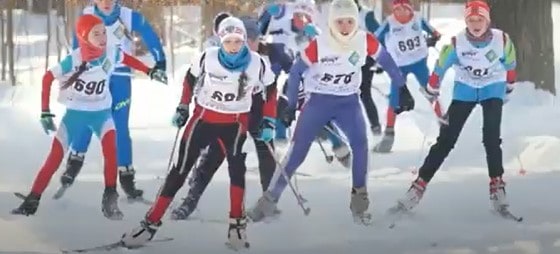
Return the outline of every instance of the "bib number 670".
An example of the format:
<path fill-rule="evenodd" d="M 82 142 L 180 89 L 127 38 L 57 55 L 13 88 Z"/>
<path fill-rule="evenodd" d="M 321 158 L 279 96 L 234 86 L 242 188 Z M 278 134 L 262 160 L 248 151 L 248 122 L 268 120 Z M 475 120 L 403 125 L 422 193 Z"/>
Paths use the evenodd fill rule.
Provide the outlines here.
<path fill-rule="evenodd" d="M 323 77 L 321 79 L 322 82 L 327 83 L 339 84 L 341 81 L 345 84 L 349 84 L 352 80 L 352 76 L 356 73 L 354 72 L 350 72 L 352 73 L 344 74 L 337 74 L 335 75 L 327 73 L 324 73 Z"/>

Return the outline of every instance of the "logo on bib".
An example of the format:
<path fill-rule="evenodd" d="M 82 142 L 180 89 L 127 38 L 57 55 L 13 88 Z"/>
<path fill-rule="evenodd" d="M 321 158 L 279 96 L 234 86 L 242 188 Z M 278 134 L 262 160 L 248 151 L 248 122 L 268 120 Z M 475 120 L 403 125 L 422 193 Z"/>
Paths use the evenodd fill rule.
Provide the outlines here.
<path fill-rule="evenodd" d="M 360 56 L 355 50 L 350 56 L 348 59 L 348 60 L 352 65 L 356 65 L 358 62 L 360 58 Z"/>
<path fill-rule="evenodd" d="M 122 39 L 125 34 L 124 29 L 122 25 L 119 25 L 114 31 L 113 33 L 119 40 Z"/>
<path fill-rule="evenodd" d="M 421 30 L 420 29 L 417 23 L 414 23 L 412 26 L 412 30 L 417 31 Z"/>
<path fill-rule="evenodd" d="M 491 62 L 492 62 L 497 58 L 497 54 L 492 50 L 491 50 L 485 54 L 486 59 Z"/>

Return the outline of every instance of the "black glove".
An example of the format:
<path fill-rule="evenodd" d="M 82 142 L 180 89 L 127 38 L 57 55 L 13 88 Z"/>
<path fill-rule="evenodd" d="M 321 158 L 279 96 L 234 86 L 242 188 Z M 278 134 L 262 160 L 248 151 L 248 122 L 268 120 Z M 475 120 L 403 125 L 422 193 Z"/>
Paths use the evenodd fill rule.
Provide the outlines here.
<path fill-rule="evenodd" d="M 280 118 L 283 124 L 287 127 L 291 126 L 292 123 L 295 119 L 295 115 L 296 109 L 294 109 L 287 107 L 283 112 L 281 117 Z"/>
<path fill-rule="evenodd" d="M 436 43 L 440 40 L 441 36 L 442 35 L 436 34 L 438 35 L 433 35 L 429 37 L 426 38 L 426 42 L 428 47 L 435 47 Z"/>
<path fill-rule="evenodd" d="M 385 71 L 379 66 L 375 66 L 377 67 L 374 67 L 374 73 L 377 74 L 381 74 Z"/>
<path fill-rule="evenodd" d="M 180 128 L 184 126 L 188 120 L 189 116 L 189 106 L 187 105 L 182 104 L 178 106 L 172 120 L 172 124 L 176 127 Z"/>
<path fill-rule="evenodd" d="M 399 106 L 397 109 L 393 109 L 396 114 L 399 114 L 406 111 L 410 111 L 414 109 L 415 105 L 415 102 L 413 97 L 411 95 L 405 83 L 405 85 L 399 89 Z"/>

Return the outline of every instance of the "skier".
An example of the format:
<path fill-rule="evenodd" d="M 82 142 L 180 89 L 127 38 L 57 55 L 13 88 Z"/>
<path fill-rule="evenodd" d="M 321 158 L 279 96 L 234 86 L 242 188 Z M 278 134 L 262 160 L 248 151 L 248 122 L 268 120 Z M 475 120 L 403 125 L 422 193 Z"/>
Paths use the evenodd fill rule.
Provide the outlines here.
<path fill-rule="evenodd" d="M 183 184 L 199 156 L 201 150 L 217 140 L 225 148 L 230 178 L 230 205 L 228 237 L 230 247 L 237 249 L 248 247 L 246 232 L 246 219 L 243 205 L 244 201 L 245 174 L 246 170 L 245 160 L 246 154 L 242 150 L 246 136 L 249 112 L 254 101 L 263 100 L 263 93 L 274 92 L 274 77 L 267 62 L 255 52 L 250 51 L 246 45 L 246 31 L 242 21 L 234 17 L 228 17 L 220 23 L 218 31 L 221 41 L 221 47 L 208 48 L 195 60 L 186 75 L 182 98 L 176 114 L 177 123 L 183 124 L 189 119 L 180 145 L 178 159 L 170 171 L 156 201 L 138 227 L 123 235 L 122 242 L 127 247 L 139 246 L 152 239 L 161 223 L 161 219 L 176 193 Z M 277 101 L 273 99 L 265 101 L 263 106 L 262 139 L 270 133 L 270 126 L 266 117 L 274 118 L 273 111 L 269 111 Z M 189 118 L 188 104 L 190 104 L 192 91 L 195 92 L 195 106 L 193 117 Z M 197 83 L 195 89 L 190 87 Z"/>
<path fill-rule="evenodd" d="M 294 2 L 272 4 L 267 6 L 259 18 L 259 30 L 263 36 L 271 36 L 271 41 L 268 45 L 272 69 L 278 79 L 281 72 L 288 73 L 295 59 L 300 53 L 300 51 L 306 47 L 310 40 L 318 35 L 320 31 L 314 23 L 314 17 L 316 13 L 315 1 L 311 0 L 298 0 Z M 350 167 L 351 155 L 349 147 L 340 138 L 340 134 L 337 128 L 329 123 L 319 135 L 319 139 L 330 139 L 333 152 L 338 161 L 345 167 Z M 276 134 L 275 139 L 277 144 L 284 144 L 288 143 L 287 128 L 282 122 L 277 120 L 276 125 Z M 283 112 L 287 106 L 286 89 L 287 86 L 285 82 L 277 107 L 279 113 Z M 303 89 L 303 84 L 300 84 L 298 96 L 298 110 L 304 103 L 306 95 Z"/>
<path fill-rule="evenodd" d="M 421 93 L 429 100 L 440 123 L 445 124 L 446 120 L 442 113 L 441 105 L 438 100 L 426 94 L 426 92 L 429 75 L 429 70 L 427 64 L 428 48 L 434 46 L 441 36 L 419 13 L 415 13 L 409 0 L 393 0 L 393 12 L 377 30 L 376 34 L 380 41 L 385 46 L 397 63 L 401 71 L 405 77 L 409 74 L 413 74 L 419 83 Z M 374 152 L 384 153 L 391 152 L 394 141 L 396 116 L 391 108 L 388 107 L 386 127 L 382 139 L 374 148 Z M 429 33 L 429 37 L 424 38 L 423 32 Z M 405 96 L 412 100 L 414 99 L 410 96 Z M 406 94 L 410 94 L 408 90 L 405 90 Z"/>
<path fill-rule="evenodd" d="M 405 196 L 397 202 L 397 206 L 393 208 L 393 212 L 411 210 L 418 204 L 424 193 L 428 184 L 454 146 L 467 119 L 474 108 L 478 104 L 482 105 L 483 117 L 483 143 L 485 148 L 490 180 L 489 188 L 491 201 L 494 209 L 499 212 L 507 211 L 508 205 L 506 199 L 505 184 L 502 178 L 504 171 L 502 161 L 501 139 L 500 134 L 503 102 L 507 95 L 514 90 L 516 60 L 515 47 L 507 34 L 499 29 L 490 29 L 490 8 L 484 1 L 472 1 L 467 3 L 465 11 L 465 20 L 467 28 L 452 38 L 451 44 L 442 48 L 441 53 L 434 70 L 430 77 L 427 92 L 433 98 L 438 97 L 440 84 L 446 72 L 450 67 L 454 65 L 455 75 L 453 99 L 448 110 L 449 124 L 441 127 L 437 142 L 433 145 L 419 170 L 418 178 L 414 181 Z"/>
<path fill-rule="evenodd" d="M 311 42 L 291 69 L 288 81 L 288 108 L 282 117 L 288 126 L 294 119 L 298 84 L 301 76 L 305 71 L 305 90 L 310 94 L 298 120 L 293 140 L 282 167 L 278 167 L 268 189 L 258 201 L 255 207 L 248 212 L 248 216 L 254 221 L 259 221 L 272 214 L 283 190 L 289 181 L 282 176 L 291 177 L 304 160 L 315 135 L 328 121 L 334 121 L 341 129 L 348 138 L 353 155 L 352 168 L 353 175 L 350 208 L 353 216 L 362 220 L 367 219 L 367 211 L 369 203 L 366 181 L 368 153 L 365 124 L 358 94 L 361 80 L 361 68 L 365 62 L 367 56 L 371 56 L 378 61 L 392 78 L 392 86 L 402 87 L 405 81 L 394 61 L 388 53 L 379 43 L 373 35 L 358 28 L 358 9 L 353 0 L 334 0 L 330 6 L 328 19 L 329 31 L 320 35 L 317 39 Z M 392 107 L 398 113 L 402 112 L 398 95 L 394 93 L 390 101 Z"/>
<path fill-rule="evenodd" d="M 116 150 L 116 135 L 113 120 L 111 114 L 111 94 L 106 85 L 108 77 L 118 64 L 122 64 L 148 74 L 151 78 L 166 83 L 167 78 L 164 72 L 156 68 L 150 69 L 139 60 L 123 52 L 118 48 L 106 48 L 107 42 L 106 29 L 101 19 L 91 14 L 86 14 L 77 19 L 76 30 L 79 46 L 59 64 L 47 71 L 43 77 L 42 90 L 42 104 L 41 123 L 46 133 L 55 132 L 50 152 L 46 160 L 37 175 L 30 192 L 19 207 L 13 210 L 12 214 L 33 215 L 37 211 L 40 199 L 50 180 L 60 165 L 67 148 L 86 128 L 97 134 L 101 142 L 104 159 L 104 170 L 105 188 L 102 200 L 102 211 L 105 217 L 116 220 L 122 219 L 123 215 L 117 205 L 118 194 L 116 190 L 117 171 Z M 65 104 L 67 108 L 58 130 L 53 122 L 54 114 L 51 113 L 49 105 L 51 84 L 55 78 L 61 81 L 59 101 Z"/>
<path fill-rule="evenodd" d="M 132 54 L 134 42 L 131 37 L 131 32 L 136 32 L 142 37 L 145 44 L 155 60 L 157 69 L 165 71 L 166 65 L 164 52 L 158 36 L 143 15 L 126 7 L 122 6 L 117 0 L 93 0 L 94 5 L 85 8 L 82 14 L 94 14 L 102 19 L 107 29 L 108 41 L 109 46 L 119 46 L 125 53 Z M 117 136 L 118 164 L 120 185 L 130 200 L 142 198 L 143 191 L 135 187 L 135 170 L 132 164 L 132 144 L 129 127 L 129 117 L 131 101 L 131 87 L 130 68 L 123 66 L 118 66 L 109 80 L 109 87 L 112 97 L 112 112 Z M 62 192 L 74 182 L 84 163 L 84 156 L 91 140 L 92 131 L 88 129 L 72 141 L 71 149 L 66 166 L 66 170 L 61 177 Z M 74 36 L 74 47 L 77 47 L 77 40 Z"/>
<path fill-rule="evenodd" d="M 370 56 L 368 57 L 365 64 L 362 69 L 362 79 L 360 89 L 360 98 L 364 107 L 370 126 L 373 135 L 376 136 L 381 135 L 382 128 L 379 119 L 377 108 L 372 98 L 371 90 L 372 88 L 372 80 L 375 73 L 380 75 L 383 71 Z M 359 25 L 360 29 L 367 31 L 373 34 L 380 26 L 375 17 L 374 11 L 361 5 L 360 0 L 354 0 L 359 9 Z"/>
<path fill-rule="evenodd" d="M 275 148 L 272 141 L 274 130 L 274 126 L 276 114 L 276 103 L 267 103 L 266 116 L 263 118 L 263 106 L 258 99 L 253 104 L 249 118 L 249 131 L 254 141 L 259 163 L 260 182 L 263 192 L 267 189 L 273 174 L 276 167 L 273 155 L 266 145 L 267 142 L 271 148 Z M 183 203 L 172 212 L 172 219 L 181 220 L 186 220 L 195 209 L 204 191 L 210 182 L 213 176 L 225 159 L 227 153 L 217 141 L 210 145 L 205 155 L 201 155 L 200 164 L 193 171 L 192 181 L 186 198 L 183 199 Z M 257 21 L 255 19 L 247 17 L 241 17 L 247 32 L 247 42 L 249 49 L 260 54 L 262 58 L 266 58 L 264 50 L 265 46 L 260 43 Z M 275 86 L 269 86 L 266 96 L 266 101 L 272 101 L 276 100 L 276 93 Z M 180 119 L 175 119 L 174 124 L 179 128 L 181 123 Z M 259 118 L 264 120 L 259 122 Z M 262 129 L 263 133 L 259 133 Z"/>

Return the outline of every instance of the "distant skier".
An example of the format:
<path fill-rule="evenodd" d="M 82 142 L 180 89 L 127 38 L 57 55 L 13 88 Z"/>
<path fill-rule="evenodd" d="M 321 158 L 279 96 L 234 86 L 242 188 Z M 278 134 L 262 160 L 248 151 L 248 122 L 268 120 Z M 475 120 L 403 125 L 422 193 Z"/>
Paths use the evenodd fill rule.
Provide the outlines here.
<path fill-rule="evenodd" d="M 61 163 L 69 145 L 85 130 L 92 130 L 100 140 L 103 152 L 105 189 L 102 200 L 102 212 L 106 218 L 118 220 L 124 216 L 118 207 L 118 194 L 116 190 L 117 181 L 116 136 L 114 124 L 111 112 L 111 95 L 107 85 L 111 74 L 119 64 L 130 67 L 145 73 L 153 79 L 167 83 L 166 73 L 157 68 L 151 69 L 135 58 L 123 52 L 119 48 L 107 47 L 106 29 L 101 19 L 91 14 L 86 14 L 79 17 L 76 26 L 76 31 L 79 47 L 66 57 L 59 64 L 47 71 L 43 77 L 41 125 L 46 133 L 55 132 L 51 149 L 47 158 L 37 175 L 30 192 L 20 206 L 12 211 L 13 214 L 32 215 L 37 211 L 40 199 L 49 182 Z M 66 110 L 58 130 L 53 121 L 54 115 L 50 110 L 50 89 L 55 78 L 61 82 L 59 101 L 66 105 Z"/>
<path fill-rule="evenodd" d="M 387 49 L 395 60 L 405 78 L 410 74 L 414 75 L 420 85 L 420 92 L 429 100 L 438 119 L 441 124 L 445 124 L 447 120 L 444 118 L 440 104 L 438 100 L 429 96 L 426 92 L 429 75 L 429 71 L 427 63 L 428 51 L 428 47 L 434 47 L 441 36 L 419 13 L 415 13 L 409 0 L 393 0 L 393 12 L 377 30 L 376 34 L 380 41 Z M 386 126 L 381 142 L 374 147 L 374 152 L 384 153 L 391 152 L 394 141 L 396 116 L 391 108 L 388 108 Z M 402 91 L 407 95 L 406 99 L 411 100 L 412 110 L 415 106 L 406 85 Z M 428 33 L 430 37 L 424 38 L 424 32 Z"/>
<path fill-rule="evenodd" d="M 381 135 L 382 129 L 379 119 L 377 108 L 373 100 L 371 91 L 372 87 L 372 80 L 374 76 L 374 73 L 381 74 L 383 71 L 370 56 L 368 57 L 365 64 L 362 69 L 362 77 L 360 89 L 360 97 L 368 119 L 372 133 L 375 136 Z M 359 22 L 358 22 L 360 29 L 374 34 L 380 25 L 376 19 L 374 11 L 362 5 L 360 0 L 354 0 L 359 9 Z"/>
<path fill-rule="evenodd" d="M 449 124 L 441 127 L 437 142 L 433 145 L 419 170 L 418 178 L 414 181 L 406 194 L 392 210 L 397 211 L 413 209 L 422 198 L 428 184 L 454 146 L 467 119 L 474 108 L 478 104 L 482 105 L 483 117 L 482 137 L 486 155 L 490 180 L 489 188 L 490 198 L 494 209 L 499 212 L 507 211 L 509 205 L 506 200 L 505 183 L 502 178 L 504 171 L 502 159 L 501 140 L 501 130 L 502 109 L 505 98 L 512 92 L 515 79 L 516 54 L 514 44 L 506 33 L 498 29 L 490 29 L 490 8 L 484 1 L 472 1 L 466 4 L 465 15 L 466 29 L 453 37 L 451 43 L 442 48 L 439 59 L 431 76 L 426 90 L 428 95 L 435 100 L 439 94 L 439 88 L 444 75 L 449 68 L 454 66 L 455 76 L 453 98 L 448 111 Z"/>
<path fill-rule="evenodd" d="M 260 181 L 263 192 L 267 189 L 275 169 L 276 165 L 273 155 L 267 146 L 267 142 L 274 149 L 273 141 L 276 112 L 276 103 L 260 103 L 264 100 L 253 101 L 248 128 L 255 144 L 255 148 L 258 158 Z M 187 195 L 181 205 L 173 210 L 171 218 L 177 220 L 186 220 L 196 208 L 199 201 L 202 195 L 215 173 L 226 158 L 226 152 L 217 140 L 209 146 L 205 154 L 201 156 L 198 166 L 193 171 L 192 181 Z M 262 58 L 267 58 L 266 53 L 266 45 L 260 42 L 260 38 L 258 33 L 257 20 L 252 18 L 242 17 L 247 33 L 247 44 L 251 50 L 260 53 Z M 266 95 L 266 101 L 276 101 L 277 94 L 274 86 L 270 86 Z M 180 122 L 177 122 L 177 118 L 175 125 L 178 126 Z M 263 110 L 266 113 L 263 119 Z M 263 109 L 265 104 L 268 108 Z"/>
<path fill-rule="evenodd" d="M 127 53 L 133 55 L 133 41 L 131 33 L 135 32 L 139 34 L 156 62 L 155 68 L 166 71 L 166 62 L 164 52 L 158 36 L 154 31 L 144 16 L 140 13 L 123 6 L 116 0 L 93 0 L 94 5 L 86 7 L 82 13 L 95 15 L 102 19 L 107 29 L 108 45 L 112 47 L 118 47 Z M 119 178 L 121 186 L 131 200 L 139 198 L 143 195 L 143 191 L 135 187 L 135 170 L 132 164 L 132 142 L 129 127 L 129 121 L 131 102 L 131 85 L 130 68 L 123 66 L 116 66 L 116 73 L 110 77 L 108 85 L 112 98 L 112 111 L 116 132 L 118 156 Z M 71 186 L 83 166 L 85 154 L 91 141 L 92 131 L 86 130 L 73 140 L 65 171 L 60 180 L 64 189 Z M 74 47 L 78 46 L 75 36 L 74 41 Z"/>
<path fill-rule="evenodd" d="M 215 47 L 219 47 L 220 45 L 220 38 L 218 34 L 218 29 L 221 22 L 222 21 L 227 18 L 232 16 L 230 13 L 226 12 L 220 12 L 214 17 L 213 22 L 213 31 L 212 29 L 213 34 L 205 40 L 204 44 L 204 48 Z"/>
<path fill-rule="evenodd" d="M 278 201 L 284 189 L 288 183 L 283 174 L 291 177 L 304 160 L 316 135 L 327 122 L 332 121 L 339 126 L 347 137 L 353 154 L 352 167 L 352 183 L 350 209 L 354 217 L 364 220 L 368 217 L 367 210 L 369 206 L 368 192 L 366 186 L 366 179 L 368 163 L 368 153 L 366 129 L 359 97 L 359 90 L 361 82 L 361 68 L 366 61 L 366 57 L 371 56 L 383 66 L 392 79 L 392 86 L 399 87 L 404 85 L 404 80 L 394 61 L 373 35 L 359 29 L 357 24 L 358 18 L 358 9 L 353 0 L 335 0 L 330 4 L 328 21 L 329 31 L 319 35 L 317 39 L 311 42 L 291 69 L 288 81 L 288 107 L 281 119 L 289 126 L 294 119 L 298 88 L 301 77 L 305 71 L 305 90 L 310 94 L 297 122 L 293 140 L 282 166 L 277 169 L 269 188 L 258 201 L 255 207 L 248 211 L 248 216 L 254 221 L 260 221 L 265 217 L 273 215 Z M 397 93 L 393 93 L 390 102 L 393 109 L 401 113 L 401 105 Z"/>
<path fill-rule="evenodd" d="M 274 94 L 274 76 L 267 62 L 255 52 L 249 50 L 246 45 L 247 35 L 242 21 L 234 17 L 228 17 L 221 22 L 218 31 L 222 46 L 206 49 L 199 57 L 195 58 L 185 77 L 182 97 L 175 116 L 177 125 L 183 125 L 188 121 L 179 148 L 178 159 L 174 164 L 167 177 L 155 202 L 140 225 L 122 236 L 122 243 L 127 247 L 140 246 L 152 239 L 161 223 L 162 218 L 177 192 L 181 188 L 203 149 L 216 141 L 225 148 L 230 180 L 230 203 L 228 237 L 230 248 L 241 249 L 248 247 L 246 232 L 247 221 L 244 210 L 246 155 L 242 150 L 245 141 L 251 107 L 256 103 L 264 103 L 263 110 L 262 139 L 269 134 L 267 117 L 274 118 L 274 111 L 268 111 L 277 101 L 273 99 L 263 102 L 263 93 Z M 189 105 L 194 91 L 195 107 L 193 116 L 189 118 Z"/>

